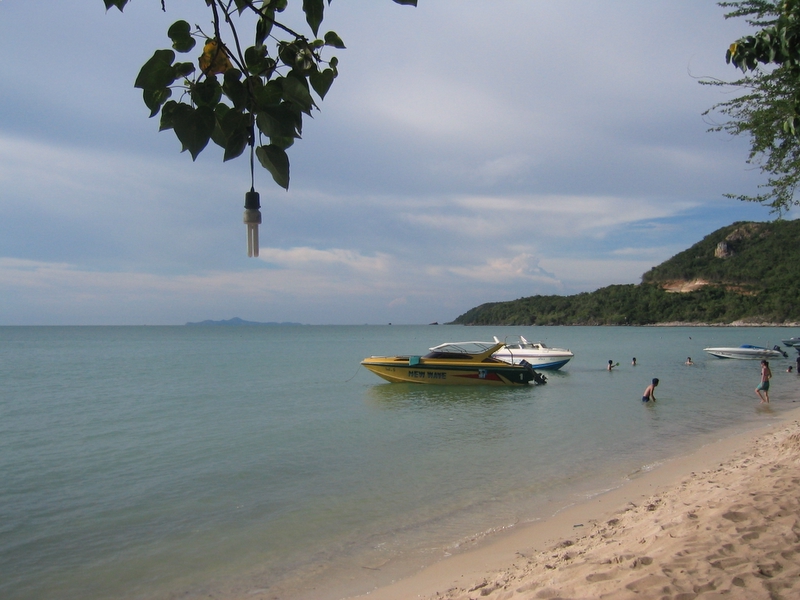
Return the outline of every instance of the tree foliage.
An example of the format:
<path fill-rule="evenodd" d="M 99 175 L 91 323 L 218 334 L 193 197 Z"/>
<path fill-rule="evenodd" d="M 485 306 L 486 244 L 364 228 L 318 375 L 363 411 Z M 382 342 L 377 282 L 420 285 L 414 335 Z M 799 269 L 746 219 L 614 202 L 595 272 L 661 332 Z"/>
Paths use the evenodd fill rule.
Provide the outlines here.
<path fill-rule="evenodd" d="M 160 113 L 160 130 L 172 130 L 194 160 L 211 140 L 223 149 L 225 161 L 238 157 L 249 147 L 262 166 L 269 171 L 277 184 L 288 189 L 290 178 L 289 160 L 286 151 L 302 135 L 303 118 L 318 109 L 315 98 L 324 99 L 338 73 L 338 61 L 335 56 L 325 57 L 325 51 L 346 48 L 342 40 L 333 30 L 320 35 L 327 0 L 303 0 L 302 8 L 311 37 L 298 32 L 281 22 L 278 17 L 287 8 L 289 0 L 195 0 L 204 2 L 209 12 L 207 30 L 179 19 L 166 31 L 172 48 L 157 50 L 141 69 L 133 85 L 142 90 L 144 102 L 153 118 Z M 177 58 L 195 49 L 197 40 L 202 40 L 202 52 L 196 62 Z M 122 11 L 130 0 L 103 0 L 107 9 L 115 7 Z M 417 0 L 392 0 L 399 4 L 416 6 Z M 253 29 L 247 37 L 242 33 L 243 25 Z M 166 11 L 166 0 L 162 0 L 161 8 Z"/>
<path fill-rule="evenodd" d="M 779 220 L 771 223 L 736 223 L 718 230 L 691 247 L 644 274 L 640 285 L 612 285 L 595 291 L 569 296 L 533 296 L 507 302 L 488 303 L 472 309 L 455 319 L 454 323 L 469 325 L 644 325 L 669 322 L 704 323 L 718 324 L 739 321 L 782 323 L 800 321 L 800 247 L 796 244 L 800 234 L 800 221 Z M 709 282 L 698 290 L 682 293 L 667 292 L 672 283 L 697 281 Z"/>
<path fill-rule="evenodd" d="M 751 145 L 748 162 L 757 165 L 767 177 L 767 182 L 760 187 L 765 191 L 754 196 L 728 194 L 729 197 L 762 203 L 780 215 L 795 205 L 800 204 L 796 198 L 797 187 L 800 182 L 800 70 L 800 0 L 742 0 L 718 3 L 729 10 L 725 18 L 741 17 L 758 30 L 754 35 L 745 36 L 731 44 L 726 54 L 726 60 L 744 73 L 743 78 L 730 82 L 707 79 L 701 82 L 708 85 L 731 86 L 745 90 L 742 95 L 734 99 L 714 106 L 706 114 L 716 110 L 727 117 L 727 121 L 711 129 L 736 135 L 745 134 L 750 137 Z"/>

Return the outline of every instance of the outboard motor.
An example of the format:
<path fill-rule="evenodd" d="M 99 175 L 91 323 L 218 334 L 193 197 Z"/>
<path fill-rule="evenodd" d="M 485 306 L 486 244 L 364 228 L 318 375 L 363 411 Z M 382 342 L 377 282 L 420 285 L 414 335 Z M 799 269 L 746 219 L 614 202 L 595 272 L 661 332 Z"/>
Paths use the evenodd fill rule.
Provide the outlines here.
<path fill-rule="evenodd" d="M 788 356 L 788 354 L 782 350 L 780 346 L 776 345 L 772 349 L 779 352 L 784 356 L 782 357 L 787 358 Z M 800 350 L 798 350 L 799 351 L 800 353 Z"/>
<path fill-rule="evenodd" d="M 533 377 L 533 381 L 537 384 L 541 385 L 547 382 L 546 376 L 534 370 L 532 366 L 529 362 L 524 359 L 522 359 L 519 364 L 524 366 L 528 368 L 531 372 Z"/>
<path fill-rule="evenodd" d="M 535 371 L 533 371 L 534 380 L 537 384 L 542 385 L 546 383 L 547 379 L 545 375 Z"/>

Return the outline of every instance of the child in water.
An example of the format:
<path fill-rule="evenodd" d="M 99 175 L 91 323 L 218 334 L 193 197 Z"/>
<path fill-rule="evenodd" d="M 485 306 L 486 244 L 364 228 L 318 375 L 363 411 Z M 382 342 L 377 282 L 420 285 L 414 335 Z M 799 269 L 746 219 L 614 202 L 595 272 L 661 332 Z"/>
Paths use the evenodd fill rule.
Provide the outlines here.
<path fill-rule="evenodd" d="M 656 399 L 654 395 L 654 391 L 655 387 L 659 385 L 659 379 L 654 378 L 649 386 L 645 390 L 642 399 L 643 402 L 656 401 Z"/>
<path fill-rule="evenodd" d="M 770 380 L 772 376 L 768 361 L 764 360 L 761 360 L 761 380 L 755 391 L 762 403 L 770 403 L 769 394 Z"/>

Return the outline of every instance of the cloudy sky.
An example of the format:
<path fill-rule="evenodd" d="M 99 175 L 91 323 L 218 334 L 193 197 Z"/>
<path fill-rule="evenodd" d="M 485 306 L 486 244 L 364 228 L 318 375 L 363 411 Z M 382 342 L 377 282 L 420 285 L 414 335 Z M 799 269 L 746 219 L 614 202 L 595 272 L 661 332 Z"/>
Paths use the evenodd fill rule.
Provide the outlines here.
<path fill-rule="evenodd" d="M 774 218 L 766 208 L 723 198 L 725 193 L 753 193 L 764 178 L 746 163 L 748 141 L 709 132 L 704 111 L 732 93 L 697 84 L 702 77 L 735 78 L 736 72 L 723 61 L 728 44 L 748 31 L 745 22 L 723 20 L 723 10 L 709 0 L 421 0 L 415 9 L 385 0 L 335 0 L 327 10 L 322 30 L 335 29 L 348 47 L 338 52 L 340 76 L 290 154 L 293 182 L 286 193 L 260 168 L 255 175 L 263 213 L 260 258 L 247 258 L 242 211 L 250 173 L 245 158 L 222 164 L 222 151 L 212 143 L 194 163 L 171 132 L 159 133 L 132 81 L 156 48 L 169 47 L 166 28 L 179 18 L 210 29 L 201 0 L 167 0 L 164 15 L 159 0 L 132 0 L 125 12 L 105 11 L 102 0 L 0 0 L 0 36 L 6 48 L 0 66 L 0 325 L 173 324 L 238 316 L 247 320 L 334 324 L 447 322 L 476 305 L 538 294 L 572 294 L 614 284 L 639 282 L 641 274 L 725 224 Z M 305 26 L 290 10 L 286 20 L 300 30 Z"/>

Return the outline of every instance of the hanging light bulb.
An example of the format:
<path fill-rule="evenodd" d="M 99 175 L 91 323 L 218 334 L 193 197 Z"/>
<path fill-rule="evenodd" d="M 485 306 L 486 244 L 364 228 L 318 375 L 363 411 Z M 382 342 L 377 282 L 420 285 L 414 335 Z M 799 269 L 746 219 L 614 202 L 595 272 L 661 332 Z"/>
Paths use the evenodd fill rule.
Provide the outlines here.
<path fill-rule="evenodd" d="M 248 257 L 258 257 L 259 253 L 258 227 L 262 220 L 260 210 L 260 196 L 252 186 L 250 191 L 246 193 L 245 200 L 243 221 L 246 225 L 247 231 Z"/>

